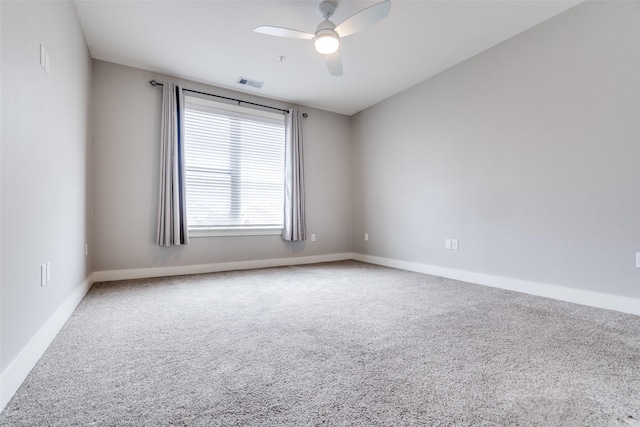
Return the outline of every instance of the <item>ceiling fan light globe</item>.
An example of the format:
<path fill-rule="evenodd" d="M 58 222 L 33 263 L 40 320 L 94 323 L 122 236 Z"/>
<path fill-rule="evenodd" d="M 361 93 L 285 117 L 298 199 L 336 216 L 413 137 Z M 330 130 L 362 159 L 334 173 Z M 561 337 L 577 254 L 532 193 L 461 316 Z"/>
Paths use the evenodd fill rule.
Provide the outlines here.
<path fill-rule="evenodd" d="M 334 53 L 338 50 L 339 46 L 339 39 L 332 34 L 323 34 L 325 35 L 320 35 L 315 39 L 314 43 L 316 51 L 321 54 L 325 54 L 325 55 Z"/>

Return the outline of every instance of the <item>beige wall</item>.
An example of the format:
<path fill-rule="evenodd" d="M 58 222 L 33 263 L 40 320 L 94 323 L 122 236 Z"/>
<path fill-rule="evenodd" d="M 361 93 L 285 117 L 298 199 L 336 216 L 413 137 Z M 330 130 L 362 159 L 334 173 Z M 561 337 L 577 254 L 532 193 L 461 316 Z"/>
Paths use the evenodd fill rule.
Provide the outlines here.
<path fill-rule="evenodd" d="M 0 290 L 1 296 L 1 345 L 0 372 L 4 372 L 7 367 L 61 305 L 86 279 L 92 268 L 84 252 L 85 241 L 90 243 L 90 196 L 89 191 L 90 173 L 88 164 L 90 123 L 91 62 L 74 6 L 71 2 L 16 2 L 4 1 L 0 3 L 2 24 L 1 69 L 2 112 L 1 181 L 1 247 L 2 257 Z M 51 261 L 52 271 L 51 282 L 40 287 L 40 264 Z M 50 76 L 39 65 L 40 43 L 44 44 L 50 56 Z"/>
<path fill-rule="evenodd" d="M 155 243 L 158 191 L 161 90 L 150 86 L 147 82 L 152 79 L 163 80 L 158 74 L 100 61 L 93 61 L 94 129 L 94 189 L 95 195 L 94 216 L 96 247 L 94 265 L 96 271 L 193 265 L 329 254 L 351 252 L 350 151 L 349 117 L 303 107 L 310 116 L 304 120 L 304 143 L 307 222 L 308 233 L 315 233 L 318 240 L 286 245 L 279 236 L 253 236 L 192 238 L 190 245 L 176 248 L 158 247 Z M 221 89 L 183 81 L 185 87 L 260 102 L 282 108 L 291 107 L 275 101 L 261 99 Z"/>
<path fill-rule="evenodd" d="M 640 270 L 635 268 L 635 252 L 640 250 L 640 167 L 640 2 L 586 2 L 353 117 L 354 252 L 424 264 L 624 296 L 640 298 Z M 459 251 L 444 249 L 445 238 L 460 239 Z M 362 239 L 365 231 L 370 235 L 369 243 Z"/>

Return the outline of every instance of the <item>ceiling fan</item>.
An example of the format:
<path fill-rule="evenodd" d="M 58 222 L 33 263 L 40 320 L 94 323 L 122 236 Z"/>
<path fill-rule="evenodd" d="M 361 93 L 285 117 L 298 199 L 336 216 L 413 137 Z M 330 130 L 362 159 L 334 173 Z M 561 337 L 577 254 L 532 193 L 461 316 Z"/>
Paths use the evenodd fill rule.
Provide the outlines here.
<path fill-rule="evenodd" d="M 338 50 L 340 39 L 367 28 L 387 16 L 391 8 L 390 0 L 385 0 L 362 10 L 358 12 L 336 26 L 330 19 L 334 13 L 337 5 L 334 0 L 320 2 L 319 9 L 325 19 L 317 27 L 315 33 L 310 33 L 281 27 L 269 26 L 259 26 L 254 29 L 255 32 L 275 36 L 310 40 L 314 39 L 315 48 L 317 52 L 325 55 L 326 62 L 331 75 L 342 76 L 342 61 Z"/>

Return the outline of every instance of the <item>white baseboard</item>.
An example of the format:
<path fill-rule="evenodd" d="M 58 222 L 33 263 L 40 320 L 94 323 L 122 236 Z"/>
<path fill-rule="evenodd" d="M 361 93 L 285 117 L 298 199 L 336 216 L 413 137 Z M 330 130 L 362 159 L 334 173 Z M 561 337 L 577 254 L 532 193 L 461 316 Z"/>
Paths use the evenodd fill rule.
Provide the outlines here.
<path fill-rule="evenodd" d="M 21 352 L 0 376 L 0 411 L 2 411 L 46 350 L 93 284 L 93 276 L 91 273 L 70 296 L 69 295 L 63 303 L 42 327 Z"/>
<path fill-rule="evenodd" d="M 619 296 L 522 280 L 404 261 L 355 253 L 340 253 L 324 255 L 258 260 L 184 266 L 105 271 L 94 272 L 72 293 L 32 339 L 18 356 L 0 376 L 0 411 L 2 411 L 88 291 L 95 282 L 178 275 L 197 274 L 214 272 L 309 264 L 353 259 L 359 261 L 448 278 L 486 286 L 521 292 L 534 295 L 632 314 L 640 315 L 640 299 Z"/>
<path fill-rule="evenodd" d="M 340 253 L 334 254 L 258 260 L 218 263 L 194 265 L 136 269 L 120 270 L 98 271 L 94 273 L 94 278 L 95 282 L 100 282 L 116 280 L 123 280 L 143 278 L 171 276 L 208 273 L 225 271 L 240 270 L 297 265 L 348 260 L 352 259 L 352 253 Z"/>
<path fill-rule="evenodd" d="M 398 260 L 362 254 L 354 253 L 352 259 L 364 262 L 453 279 L 475 284 L 510 290 L 543 297 L 626 313 L 640 315 L 640 299 L 559 286 L 473 272 Z"/>

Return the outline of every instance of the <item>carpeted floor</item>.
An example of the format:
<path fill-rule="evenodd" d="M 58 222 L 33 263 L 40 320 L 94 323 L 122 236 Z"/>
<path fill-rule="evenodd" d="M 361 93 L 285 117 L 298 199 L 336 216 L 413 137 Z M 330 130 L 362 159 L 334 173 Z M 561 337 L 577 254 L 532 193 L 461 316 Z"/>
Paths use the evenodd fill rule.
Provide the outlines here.
<path fill-rule="evenodd" d="M 640 317 L 408 272 L 350 261 L 303 266 L 95 284 L 0 416 L 2 426 L 170 426 L 318 426 L 587 426 L 640 425 Z"/>

